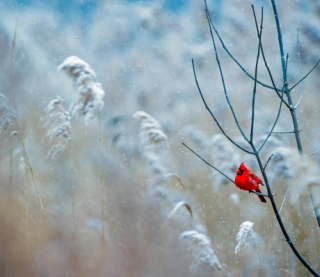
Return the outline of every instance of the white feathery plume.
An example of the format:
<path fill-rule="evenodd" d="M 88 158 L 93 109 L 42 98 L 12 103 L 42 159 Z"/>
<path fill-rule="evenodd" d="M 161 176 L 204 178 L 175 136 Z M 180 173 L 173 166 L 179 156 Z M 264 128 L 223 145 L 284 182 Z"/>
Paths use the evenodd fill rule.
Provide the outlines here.
<path fill-rule="evenodd" d="M 192 255 L 193 259 L 192 263 L 190 266 L 190 271 L 195 274 L 208 274 L 212 277 L 212 273 L 220 269 L 221 269 L 221 265 L 211 246 L 211 242 L 209 238 L 205 235 L 194 230 L 189 230 L 191 231 L 186 231 L 180 234 L 179 240 L 188 243 L 188 250 L 192 251 Z"/>
<path fill-rule="evenodd" d="M 235 249 L 235 254 L 239 253 L 241 249 L 245 248 L 249 243 L 248 244 L 248 239 L 253 236 L 253 231 L 252 226 L 253 228 L 254 223 L 248 221 L 245 221 L 240 225 L 240 229 L 237 235 L 236 239 L 238 242 L 238 244 Z"/>
<path fill-rule="evenodd" d="M 141 147 L 142 147 L 142 153 L 145 158 L 148 162 L 152 171 L 152 177 L 161 176 L 169 172 L 168 171 L 161 158 L 161 154 L 169 148 L 167 137 L 162 130 L 160 125 L 158 121 L 148 114 L 143 111 L 138 111 L 132 116 L 138 120 L 139 120 L 140 126 L 139 134 Z"/>
<path fill-rule="evenodd" d="M 15 115 L 12 108 L 10 106 L 8 99 L 2 94 L 0 94 L 0 134 L 7 130 L 9 127 L 13 125 L 13 122 L 12 122 L 15 117 Z"/>
<path fill-rule="evenodd" d="M 65 146 L 62 140 L 63 139 L 67 141 L 71 140 L 70 134 L 71 130 L 70 121 L 70 116 L 68 111 L 66 110 L 63 99 L 58 96 L 50 102 L 45 109 L 45 115 L 42 120 L 44 121 L 44 127 L 49 127 L 45 137 L 48 137 L 50 142 L 54 139 L 58 139 L 57 143 L 52 146 L 47 155 L 47 157 L 51 157 L 52 160 L 59 152 L 64 152 Z"/>
<path fill-rule="evenodd" d="M 150 115 L 143 111 L 138 111 L 132 116 L 140 122 L 139 134 L 141 155 L 148 165 L 147 168 L 147 173 L 149 178 L 148 183 L 148 191 L 150 198 L 158 200 L 154 203 L 159 203 L 159 201 L 163 204 L 166 204 L 174 202 L 181 201 L 181 190 L 184 187 L 179 177 L 170 171 L 171 168 L 168 150 L 169 146 L 167 137 L 161 128 L 160 123 Z M 172 181 L 176 181 L 176 185 L 180 186 L 179 192 L 175 191 L 169 191 L 169 185 Z M 166 207 L 171 209 L 171 204 Z M 164 208 L 164 205 L 161 206 Z"/>
<path fill-rule="evenodd" d="M 138 111 L 132 116 L 140 121 L 140 131 L 139 135 L 141 143 L 141 144 L 145 149 L 147 151 L 161 150 L 166 149 L 168 148 L 168 144 L 167 137 L 162 130 L 160 125 L 158 121 L 144 111 Z"/>
<path fill-rule="evenodd" d="M 77 117 L 84 116 L 86 124 L 92 119 L 97 116 L 102 109 L 104 105 L 104 101 L 103 100 L 105 93 L 100 83 L 95 81 L 96 75 L 95 73 L 86 62 L 75 56 L 71 56 L 66 58 L 63 63 L 58 66 L 58 70 L 66 73 L 69 77 L 73 79 L 74 83 L 78 90 L 77 99 L 71 104 L 70 109 L 71 115 Z"/>

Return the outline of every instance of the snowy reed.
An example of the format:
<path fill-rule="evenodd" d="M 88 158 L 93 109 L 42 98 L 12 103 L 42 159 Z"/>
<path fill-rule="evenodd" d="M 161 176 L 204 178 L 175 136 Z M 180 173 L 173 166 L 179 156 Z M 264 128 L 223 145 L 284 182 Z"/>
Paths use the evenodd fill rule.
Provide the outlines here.
<path fill-rule="evenodd" d="M 84 116 L 85 123 L 88 124 L 91 119 L 98 118 L 99 124 L 100 157 L 101 170 L 100 175 L 101 173 L 101 222 L 103 230 L 102 241 L 104 241 L 104 223 L 103 225 L 104 215 L 103 208 L 105 200 L 104 182 L 103 161 L 103 143 L 101 123 L 101 111 L 104 106 L 104 102 L 103 100 L 105 93 L 100 83 L 96 81 L 96 74 L 86 62 L 75 56 L 70 56 L 64 60 L 64 62 L 58 66 L 58 70 L 66 73 L 73 81 L 78 93 L 76 99 L 70 106 L 70 110 L 71 116 L 77 117 Z"/>
<path fill-rule="evenodd" d="M 168 173 L 168 171 L 162 160 L 160 154 L 167 150 L 169 146 L 167 137 L 162 130 L 159 122 L 150 115 L 143 111 L 138 111 L 132 116 L 139 121 L 140 125 L 139 135 L 140 139 L 141 149 L 142 154 L 149 164 L 152 172 L 150 177 L 162 176 Z"/>
<path fill-rule="evenodd" d="M 71 56 L 66 58 L 63 63 L 58 66 L 58 70 L 65 72 L 72 80 L 73 78 L 74 85 L 77 89 L 77 97 L 70 107 L 70 111 L 71 115 L 75 117 L 84 116 L 86 124 L 92 119 L 98 116 L 104 105 L 104 101 L 103 100 L 105 93 L 100 83 L 96 81 L 96 74 L 86 62 L 75 56 Z"/>
<path fill-rule="evenodd" d="M 213 273 L 222 268 L 217 256 L 215 255 L 214 251 L 211 246 L 211 242 L 209 238 L 205 235 L 194 230 L 184 231 L 180 236 L 180 241 L 187 243 L 188 250 L 192 251 L 192 256 L 193 260 L 190 266 L 190 271 L 195 274 L 205 274 L 205 276 L 212 276 Z"/>
<path fill-rule="evenodd" d="M 253 231 L 252 226 L 253 228 L 254 223 L 247 221 L 245 222 L 244 222 L 240 225 L 240 229 L 237 235 L 236 239 L 238 243 L 238 244 L 235 249 L 235 254 L 239 253 L 239 252 L 249 244 L 248 241 L 253 235 Z"/>
<path fill-rule="evenodd" d="M 49 102 L 49 103 L 45 109 L 45 115 L 43 119 L 44 123 L 44 127 L 48 128 L 46 135 L 50 142 L 54 139 L 58 140 L 51 148 L 48 153 L 46 157 L 51 157 L 52 160 L 60 152 L 64 151 L 65 147 L 64 141 L 71 141 L 70 132 L 71 131 L 70 124 L 70 117 L 69 113 L 66 109 L 63 99 L 59 96 L 56 98 Z"/>

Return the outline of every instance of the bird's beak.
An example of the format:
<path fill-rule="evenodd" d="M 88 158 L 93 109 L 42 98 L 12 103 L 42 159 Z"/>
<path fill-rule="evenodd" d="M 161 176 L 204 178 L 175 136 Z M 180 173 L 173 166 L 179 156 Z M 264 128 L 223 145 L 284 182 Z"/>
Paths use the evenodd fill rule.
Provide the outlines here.
<path fill-rule="evenodd" d="M 238 174 L 240 174 L 240 170 L 239 169 L 235 172 Z"/>

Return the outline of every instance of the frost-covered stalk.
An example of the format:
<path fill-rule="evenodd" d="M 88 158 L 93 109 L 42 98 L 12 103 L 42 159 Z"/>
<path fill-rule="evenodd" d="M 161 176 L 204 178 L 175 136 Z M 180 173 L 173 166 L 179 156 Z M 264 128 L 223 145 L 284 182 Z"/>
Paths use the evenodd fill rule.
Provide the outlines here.
<path fill-rule="evenodd" d="M 237 235 L 236 239 L 238 243 L 238 244 L 235 249 L 235 254 L 239 253 L 241 250 L 249 245 L 249 239 L 252 238 L 255 246 L 262 271 L 263 271 L 262 263 L 259 254 L 257 245 L 255 241 L 253 227 L 254 223 L 248 221 L 244 221 L 240 226 L 240 229 Z"/>
<path fill-rule="evenodd" d="M 173 176 L 169 171 L 167 166 L 168 158 L 168 153 L 167 151 L 169 147 L 167 137 L 162 130 L 160 125 L 158 121 L 150 115 L 143 111 L 138 111 L 132 116 L 139 121 L 140 125 L 139 134 L 140 142 L 140 146 L 142 156 L 148 164 L 148 170 L 149 184 L 148 188 L 151 197 L 158 196 L 163 200 L 168 198 L 169 196 L 165 187 L 163 186 L 170 177 L 168 176 Z"/>
<path fill-rule="evenodd" d="M 105 241 L 104 219 L 104 188 L 105 184 L 103 168 L 103 149 L 102 142 L 103 140 L 101 126 L 101 111 L 104 106 L 104 102 L 103 100 L 105 93 L 100 83 L 96 81 L 96 74 L 86 62 L 75 56 L 70 56 L 64 60 L 64 62 L 58 66 L 58 70 L 66 73 L 73 81 L 78 93 L 76 98 L 69 108 L 71 115 L 75 117 L 84 116 L 84 120 L 87 125 L 91 119 L 98 117 L 100 149 L 101 177 L 101 214 L 102 236 L 102 241 Z"/>
<path fill-rule="evenodd" d="M 20 157 L 19 165 L 19 169 L 23 184 L 24 198 L 24 205 L 25 205 L 24 209 L 25 209 L 24 213 L 25 229 L 25 240 L 26 248 L 28 245 L 28 211 L 27 207 L 28 207 L 26 195 L 26 190 L 25 183 L 23 180 L 26 174 L 26 165 L 25 160 L 23 156 Z"/>
<path fill-rule="evenodd" d="M 46 135 L 50 141 L 55 140 L 55 144 L 53 144 L 48 152 L 47 157 L 54 159 L 57 154 L 64 151 L 67 141 L 69 148 L 70 172 L 70 184 L 72 200 L 72 225 L 73 231 L 72 238 L 73 248 L 75 243 L 75 218 L 74 207 L 75 203 L 74 196 L 73 173 L 73 167 L 71 145 L 71 121 L 70 115 L 65 106 L 63 99 L 59 95 L 55 99 L 51 100 L 44 110 L 45 111 L 45 115 L 43 119 L 44 123 L 44 127 L 48 128 Z"/>
<path fill-rule="evenodd" d="M 192 263 L 190 266 L 190 271 L 195 274 L 204 274 L 207 276 L 212 276 L 212 274 L 222 268 L 220 263 L 211 246 L 211 242 L 209 238 L 205 235 L 194 230 L 184 231 L 186 232 L 181 233 L 180 237 L 180 241 L 186 242 L 188 246 L 188 250 L 192 251 L 192 255 L 193 259 Z"/>
<path fill-rule="evenodd" d="M 44 127 L 48 128 L 46 135 L 51 143 L 53 139 L 57 140 L 55 144 L 53 144 L 46 157 L 51 157 L 52 160 L 60 152 L 64 151 L 65 147 L 65 141 L 71 141 L 70 132 L 71 132 L 70 117 L 69 113 L 66 109 L 63 99 L 59 96 L 56 98 L 49 102 L 49 103 L 45 109 L 45 115 L 43 119 L 44 121 Z"/>
<path fill-rule="evenodd" d="M 249 245 L 249 241 L 248 243 L 249 238 L 253 236 L 253 231 L 252 226 L 253 228 L 254 223 L 247 221 L 245 222 L 244 222 L 240 225 L 240 229 L 237 235 L 236 239 L 238 243 L 238 244 L 235 249 L 235 254 L 239 253 L 242 249 Z"/>

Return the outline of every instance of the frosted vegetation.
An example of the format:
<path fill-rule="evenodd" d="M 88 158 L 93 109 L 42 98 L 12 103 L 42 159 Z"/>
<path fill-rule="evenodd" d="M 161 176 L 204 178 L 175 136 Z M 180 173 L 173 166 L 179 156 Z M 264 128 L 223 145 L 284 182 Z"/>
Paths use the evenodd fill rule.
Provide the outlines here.
<path fill-rule="evenodd" d="M 0 88 L 1 179 L 0 194 L 1 276 L 155 276 L 310 276 L 285 242 L 269 201 L 263 205 L 255 195 L 239 190 L 229 181 L 201 161 L 180 143 L 185 142 L 232 179 L 241 162 L 261 177 L 256 160 L 238 149 L 223 136 L 204 107 L 195 85 L 191 63 L 193 57 L 201 88 L 209 105 L 225 130 L 241 147 L 248 147 L 237 129 L 225 99 L 202 1 L 189 1 L 176 11 L 168 9 L 164 1 L 97 1 L 93 10 L 71 9 L 63 12 L 46 5 L 35 4 L 25 5 L 3 4 L 0 11 L 1 51 L 2 62 Z M 301 164 L 293 133 L 272 134 L 261 154 L 264 163 L 273 154 L 266 171 L 278 208 L 282 207 L 281 216 L 293 242 L 314 269 L 320 270 L 320 237 L 314 207 L 320 207 L 320 151 Z M 304 74 L 319 60 L 320 27 L 318 16 L 320 9 L 317 1 L 300 2 L 284 0 L 277 3 L 285 47 L 289 53 L 288 80 L 290 87 L 301 78 L 297 56 L 297 27 L 300 26 L 301 67 Z M 227 47 L 253 76 L 257 49 L 257 38 L 250 3 L 236 0 L 208 1 L 213 20 Z M 306 155 L 320 149 L 319 108 L 320 66 L 304 81 L 304 97 L 297 111 L 303 148 Z M 230 99 L 246 134 L 250 133 L 252 92 L 253 84 L 225 53 L 217 41 L 218 50 Z M 257 86 L 254 138 L 258 146 L 263 142 L 275 119 L 279 105 L 279 98 L 273 90 Z M 256 11 L 264 5 L 263 47 L 278 88 L 283 85 L 276 29 L 270 1 L 255 0 Z M 290 113 L 285 108 L 274 131 L 293 131 Z M 261 66 L 258 79 L 270 85 L 267 71 Z M 296 104 L 300 93 L 300 85 L 291 92 Z"/>

